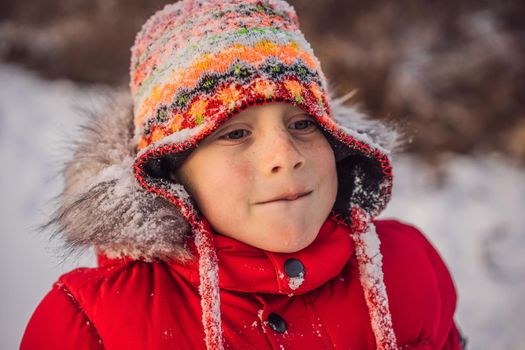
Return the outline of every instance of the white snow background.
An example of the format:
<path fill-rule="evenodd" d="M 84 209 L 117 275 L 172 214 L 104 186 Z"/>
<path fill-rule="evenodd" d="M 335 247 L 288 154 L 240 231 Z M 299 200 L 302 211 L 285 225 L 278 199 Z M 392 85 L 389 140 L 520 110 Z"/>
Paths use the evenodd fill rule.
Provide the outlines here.
<path fill-rule="evenodd" d="M 396 217 L 421 229 L 438 249 L 449 267 L 455 280 L 459 296 L 456 321 L 469 341 L 469 349 L 525 349 L 525 335 L 523 323 L 525 312 L 525 210 L 525 171 L 496 156 L 470 157 L 450 156 L 442 169 L 443 175 L 438 181 L 432 171 L 420 161 L 407 155 L 399 155 L 394 158 L 395 186 L 393 200 L 382 217 Z M 0 68 L 0 163 L 2 167 L 0 186 L 0 262 L 1 268 L 0 313 L 0 349 L 17 349 L 25 327 L 33 311 L 59 276 L 75 267 L 94 265 L 94 257 L 88 254 L 75 261 L 62 259 L 57 252 L 55 243 L 49 242 L 46 236 L 35 229 L 44 222 L 52 209 L 51 200 L 60 190 L 63 181 L 58 174 L 60 163 L 69 153 L 66 140 L 75 135 L 75 131 L 82 119 L 75 105 L 96 109 L 100 101 L 97 94 L 103 87 L 81 87 L 69 81 L 46 81 L 27 71 L 14 66 L 2 64 Z"/>

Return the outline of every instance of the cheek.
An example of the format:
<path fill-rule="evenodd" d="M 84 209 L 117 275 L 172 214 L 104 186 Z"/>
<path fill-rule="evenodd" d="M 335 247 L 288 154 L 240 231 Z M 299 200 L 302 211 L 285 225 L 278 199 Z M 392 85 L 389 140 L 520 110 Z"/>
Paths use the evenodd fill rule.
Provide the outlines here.
<path fill-rule="evenodd" d="M 207 173 L 206 177 L 210 179 L 213 183 L 216 191 L 226 191 L 232 194 L 240 195 L 240 194 L 244 193 L 248 194 L 248 185 L 253 182 L 251 181 L 253 175 L 250 169 L 249 161 L 244 159 L 238 159 L 226 158 L 221 161 L 216 163 L 214 167 Z"/>
<path fill-rule="evenodd" d="M 335 158 L 335 156 L 331 147 L 327 141 L 324 138 L 313 150 L 312 156 L 314 160 L 314 166 L 318 173 L 321 183 L 323 197 L 326 201 L 326 205 L 331 208 L 335 202 L 336 196 L 337 196 L 338 180 Z"/>
<path fill-rule="evenodd" d="M 197 201 L 201 209 L 210 213 L 217 213 L 221 215 L 234 211 L 233 209 L 239 210 L 245 199 L 249 193 L 250 175 L 250 169 L 248 163 L 227 158 L 215 157 L 207 163 L 204 171 L 201 170 L 198 174 L 198 182 Z"/>
<path fill-rule="evenodd" d="M 234 184 L 239 181 L 245 181 L 243 182 L 251 181 L 253 174 L 250 159 L 247 157 L 243 156 L 236 159 L 230 159 L 227 168 L 227 172 L 231 179 L 230 181 L 234 183 Z"/>
<path fill-rule="evenodd" d="M 246 162 L 242 162 L 229 159 L 222 158 L 214 160 L 200 178 L 199 198 L 197 198 L 197 204 L 214 229 L 218 232 L 237 239 L 236 232 L 250 219 L 251 215 L 249 203 L 252 190 L 252 186 L 250 166 Z"/>
<path fill-rule="evenodd" d="M 319 171 L 322 176 L 332 180 L 332 179 L 337 177 L 336 170 L 335 156 L 333 151 L 330 145 L 327 140 L 323 138 L 314 144 L 316 145 L 310 149 L 311 155 L 316 167 Z"/>

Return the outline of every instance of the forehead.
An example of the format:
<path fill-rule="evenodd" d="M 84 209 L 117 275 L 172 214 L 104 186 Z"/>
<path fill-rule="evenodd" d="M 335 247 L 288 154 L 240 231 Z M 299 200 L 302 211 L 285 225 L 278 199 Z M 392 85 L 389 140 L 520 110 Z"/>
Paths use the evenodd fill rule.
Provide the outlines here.
<path fill-rule="evenodd" d="M 236 115 L 232 117 L 229 121 L 235 120 L 269 116 L 278 117 L 285 117 L 294 115 L 300 113 L 307 113 L 302 109 L 294 105 L 288 103 L 280 102 L 273 102 L 267 104 L 252 106 L 242 111 Z"/>

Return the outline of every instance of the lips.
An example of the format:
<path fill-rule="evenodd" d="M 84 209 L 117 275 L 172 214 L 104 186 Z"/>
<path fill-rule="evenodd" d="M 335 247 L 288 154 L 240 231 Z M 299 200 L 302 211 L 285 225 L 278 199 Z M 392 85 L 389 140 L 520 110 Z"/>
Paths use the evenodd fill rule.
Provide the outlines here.
<path fill-rule="evenodd" d="M 280 195 L 270 200 L 257 203 L 258 204 L 264 204 L 281 201 L 293 201 L 299 199 L 308 195 L 312 193 L 312 191 L 307 191 L 303 192 L 295 192 L 282 195 Z"/>

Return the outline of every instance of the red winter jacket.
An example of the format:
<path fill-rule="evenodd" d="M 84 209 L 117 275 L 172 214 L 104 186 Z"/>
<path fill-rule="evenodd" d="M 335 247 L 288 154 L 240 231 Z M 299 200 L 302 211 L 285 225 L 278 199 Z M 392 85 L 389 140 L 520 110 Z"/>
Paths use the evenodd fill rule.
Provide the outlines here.
<path fill-rule="evenodd" d="M 311 245 L 299 252 L 287 254 L 266 252 L 221 235 L 214 235 L 219 271 L 220 301 L 224 345 L 225 349 L 375 349 L 376 345 L 359 277 L 359 272 L 349 228 L 328 219 Z M 128 259 L 110 260 L 100 256 L 100 267 L 77 269 L 62 276 L 35 311 L 28 325 L 21 344 L 21 350 L 70 349 L 205 349 L 197 261 L 186 263 L 160 261 L 150 262 Z M 399 349 L 442 349 L 453 350 L 460 349 L 459 335 L 453 320 L 456 303 L 456 293 L 450 274 L 436 250 L 417 229 L 393 220 L 377 220 L 375 224 L 381 244 L 384 278 L 395 332 Z M 304 279 L 291 286 L 284 275 L 304 273 Z M 195 253 L 195 247 L 188 241 L 191 250 Z"/>

